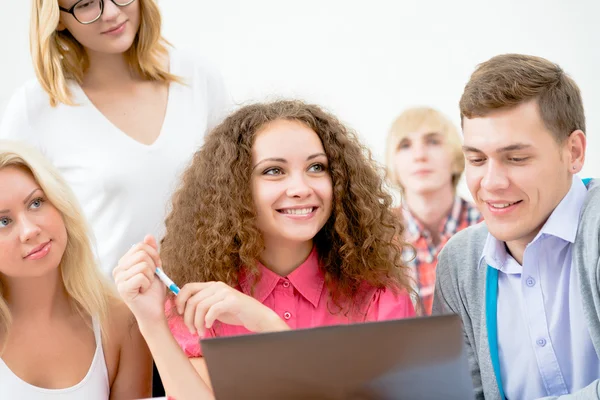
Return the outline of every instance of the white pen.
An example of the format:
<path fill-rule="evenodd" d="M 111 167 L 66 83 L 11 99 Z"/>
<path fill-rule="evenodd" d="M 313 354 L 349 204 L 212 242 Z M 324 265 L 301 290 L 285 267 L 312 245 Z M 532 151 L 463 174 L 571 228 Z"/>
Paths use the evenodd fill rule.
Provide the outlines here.
<path fill-rule="evenodd" d="M 180 292 L 180 288 L 158 267 L 154 270 L 159 279 L 176 295 Z"/>

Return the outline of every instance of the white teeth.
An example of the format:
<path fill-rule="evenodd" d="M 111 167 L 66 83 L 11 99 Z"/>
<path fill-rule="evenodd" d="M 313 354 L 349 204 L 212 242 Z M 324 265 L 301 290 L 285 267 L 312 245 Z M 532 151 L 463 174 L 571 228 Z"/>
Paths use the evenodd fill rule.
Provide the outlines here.
<path fill-rule="evenodd" d="M 501 209 L 509 207 L 511 205 L 516 204 L 514 203 L 500 203 L 496 204 L 492 203 L 491 206 L 495 208 Z"/>
<path fill-rule="evenodd" d="M 311 213 L 314 209 L 314 208 L 310 207 L 312 208 L 296 209 L 285 209 L 281 212 L 284 214 L 302 215 L 306 215 Z"/>

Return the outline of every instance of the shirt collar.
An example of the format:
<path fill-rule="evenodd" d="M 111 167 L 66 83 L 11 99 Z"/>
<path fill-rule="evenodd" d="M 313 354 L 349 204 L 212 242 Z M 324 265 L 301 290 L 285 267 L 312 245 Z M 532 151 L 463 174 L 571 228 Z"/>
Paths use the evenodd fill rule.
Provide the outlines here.
<path fill-rule="evenodd" d="M 585 201 L 587 194 L 587 190 L 580 177 L 573 176 L 571 188 L 552 213 L 542 228 L 534 241 L 543 234 L 554 236 L 569 242 L 574 243 L 578 228 L 581 210 Z"/>
<path fill-rule="evenodd" d="M 253 277 L 247 274 L 242 273 L 240 280 L 240 286 L 244 294 L 251 295 L 263 304 L 281 280 L 287 278 L 296 290 L 315 307 L 318 306 L 324 286 L 325 276 L 319 265 L 318 255 L 315 246 L 311 252 L 305 261 L 286 277 L 282 277 L 269 269 L 259 262 L 258 266 L 260 277 L 253 289 L 252 288 L 254 281 Z"/>
<path fill-rule="evenodd" d="M 518 273 L 522 273 L 522 268 L 518 263 L 508 252 L 506 248 L 505 242 L 497 239 L 489 233 L 488 233 L 484 247 L 479 262 L 479 266 L 484 264 L 480 261 L 485 261 L 486 264 L 498 270 L 508 274 Z"/>
<path fill-rule="evenodd" d="M 456 231 L 461 214 L 466 202 L 456 195 L 450 212 L 442 222 L 439 229 L 439 233 L 443 236 L 453 235 Z M 424 235 L 425 229 L 419 221 L 415 218 L 407 207 L 402 207 L 402 211 L 408 235 L 409 235 L 409 240 L 415 240 Z"/>

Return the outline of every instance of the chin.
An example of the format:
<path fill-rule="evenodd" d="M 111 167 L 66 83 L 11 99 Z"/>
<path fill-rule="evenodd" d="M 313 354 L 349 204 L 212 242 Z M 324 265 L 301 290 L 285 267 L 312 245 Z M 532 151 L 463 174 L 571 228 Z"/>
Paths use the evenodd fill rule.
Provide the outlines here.
<path fill-rule="evenodd" d="M 495 225 L 490 226 L 488 222 L 488 230 L 497 240 L 506 242 L 510 242 L 518 239 L 524 236 L 520 230 L 510 229 L 504 229 L 500 226 L 493 226 Z"/>
<path fill-rule="evenodd" d="M 295 242 L 299 243 L 306 242 L 313 240 L 317 233 L 318 232 L 282 232 L 281 237 L 285 240 L 289 242 Z"/>

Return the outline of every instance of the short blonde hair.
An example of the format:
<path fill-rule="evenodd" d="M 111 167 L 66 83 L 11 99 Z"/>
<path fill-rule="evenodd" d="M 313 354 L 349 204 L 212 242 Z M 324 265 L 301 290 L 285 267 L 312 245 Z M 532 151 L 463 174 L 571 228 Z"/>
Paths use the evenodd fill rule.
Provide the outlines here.
<path fill-rule="evenodd" d="M 81 84 L 85 72 L 89 65 L 89 60 L 84 48 L 67 30 L 57 31 L 60 18 L 59 4 L 57 0 L 32 0 L 32 5 L 30 25 L 30 50 L 34 69 L 37 77 L 42 87 L 50 97 L 50 105 L 55 106 L 59 103 L 73 105 L 72 96 L 68 87 L 68 80 L 73 80 Z M 131 68 L 146 80 L 164 82 L 181 81 L 178 77 L 169 73 L 162 64 L 165 57 L 168 53 L 167 47 L 168 43 L 161 35 L 161 15 L 155 0 L 135 0 L 140 2 L 140 27 L 132 45 L 126 53 L 126 58 Z"/>
<path fill-rule="evenodd" d="M 409 134 L 425 127 L 443 135 L 446 139 L 446 143 L 452 154 L 452 185 L 456 189 L 465 167 L 464 156 L 462 150 L 462 139 L 455 125 L 443 114 L 434 108 L 428 107 L 415 107 L 404 110 L 393 123 L 387 137 L 386 150 L 386 160 L 387 174 L 389 182 L 403 190 L 396 173 L 393 160 L 400 142 Z"/>
<path fill-rule="evenodd" d="M 105 334 L 109 305 L 116 297 L 109 283 L 101 273 L 95 261 L 90 240 L 89 228 L 74 194 L 55 168 L 35 149 L 20 142 L 0 140 L 0 170 L 7 167 L 18 167 L 30 172 L 45 194 L 48 200 L 61 214 L 67 231 L 67 245 L 59 266 L 65 288 L 76 309 L 84 316 L 90 316 L 98 318 Z M 12 318 L 3 294 L 4 290 L 0 282 L 0 330 L 8 332 Z"/>

